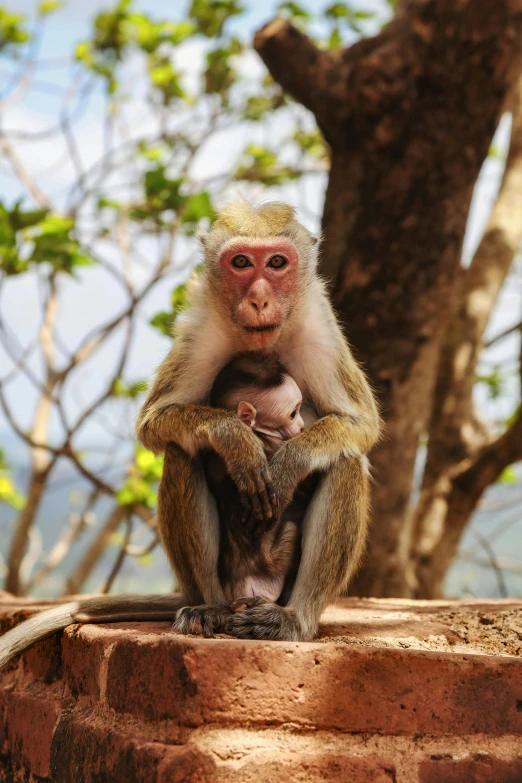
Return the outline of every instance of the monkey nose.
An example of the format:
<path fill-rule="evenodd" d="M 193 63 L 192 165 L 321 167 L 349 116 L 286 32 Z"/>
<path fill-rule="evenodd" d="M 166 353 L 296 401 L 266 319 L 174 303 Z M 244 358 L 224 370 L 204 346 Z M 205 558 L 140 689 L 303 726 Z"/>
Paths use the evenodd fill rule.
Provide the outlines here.
<path fill-rule="evenodd" d="M 268 307 L 269 303 L 268 300 L 263 297 L 263 298 L 252 299 L 251 304 L 254 310 L 260 312 L 264 310 Z"/>

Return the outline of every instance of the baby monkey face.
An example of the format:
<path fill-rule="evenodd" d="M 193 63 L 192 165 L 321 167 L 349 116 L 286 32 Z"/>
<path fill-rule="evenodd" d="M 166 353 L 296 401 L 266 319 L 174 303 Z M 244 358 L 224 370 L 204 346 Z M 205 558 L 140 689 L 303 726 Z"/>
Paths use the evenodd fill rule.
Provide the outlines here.
<path fill-rule="evenodd" d="M 302 403 L 302 394 L 295 381 L 289 376 L 285 376 L 284 382 L 278 386 L 265 389 L 253 389 L 245 390 L 244 399 L 240 400 L 237 409 L 237 414 L 242 421 L 259 433 L 263 435 L 273 448 L 278 448 L 282 442 L 300 434 L 305 426 L 300 412 Z"/>

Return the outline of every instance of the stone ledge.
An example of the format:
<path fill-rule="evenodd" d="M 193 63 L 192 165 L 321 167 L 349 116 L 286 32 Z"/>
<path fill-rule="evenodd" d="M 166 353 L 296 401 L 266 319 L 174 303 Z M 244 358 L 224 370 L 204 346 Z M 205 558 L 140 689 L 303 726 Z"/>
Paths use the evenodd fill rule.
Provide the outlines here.
<path fill-rule="evenodd" d="M 445 782 L 455 781 L 521 783 L 522 772 L 522 601 L 428 602 L 344 599 L 325 611 L 319 637 L 314 643 L 245 642 L 221 636 L 210 640 L 172 635 L 166 622 L 73 626 L 34 648 L 0 675 L 0 781 L 54 781 L 58 783 L 201 781 L 320 781 L 329 777 L 348 781 Z M 2 631 L 49 604 L 19 601 L 5 594 L 0 595 L 0 627 Z"/>

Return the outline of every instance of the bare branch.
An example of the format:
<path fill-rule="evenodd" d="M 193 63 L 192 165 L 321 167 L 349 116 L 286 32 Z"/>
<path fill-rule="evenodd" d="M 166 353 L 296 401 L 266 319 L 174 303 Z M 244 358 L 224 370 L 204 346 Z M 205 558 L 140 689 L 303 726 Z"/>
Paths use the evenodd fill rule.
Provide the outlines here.
<path fill-rule="evenodd" d="M 522 320 L 520 322 L 502 332 L 491 339 L 484 345 L 484 349 L 488 349 L 493 345 L 499 342 L 508 336 L 522 330 Z"/>
<path fill-rule="evenodd" d="M 346 104 L 344 90 L 340 90 L 339 100 L 333 102 L 331 89 L 325 89 L 325 80 L 331 72 L 339 82 L 339 65 L 332 53 L 319 50 L 311 40 L 289 23 L 280 18 L 276 18 L 255 33 L 254 47 L 276 81 L 292 96 L 315 114 L 322 128 L 332 123 L 332 114 L 337 120 L 341 102 Z"/>
<path fill-rule="evenodd" d="M 94 539 L 73 572 L 69 577 L 66 582 L 64 594 L 72 593 L 73 594 L 80 592 L 84 584 L 107 547 L 113 534 L 127 515 L 127 509 L 119 505 L 115 505 L 98 534 Z"/>
<path fill-rule="evenodd" d="M 132 518 L 128 513 L 125 520 L 127 528 L 125 538 L 120 548 L 117 558 L 105 583 L 102 587 L 99 592 L 105 594 L 109 592 L 122 566 L 127 555 L 127 551 L 132 535 Z"/>
<path fill-rule="evenodd" d="M 47 576 L 59 566 L 69 553 L 73 545 L 91 523 L 91 518 L 93 514 L 92 508 L 97 499 L 99 494 L 98 490 L 94 490 L 90 494 L 85 507 L 80 514 L 71 513 L 68 517 L 64 530 L 48 554 L 43 564 L 27 583 L 27 592 L 29 592 L 45 580 Z"/>
<path fill-rule="evenodd" d="M 488 540 L 474 528 L 470 527 L 471 531 L 486 553 L 490 565 L 495 573 L 499 590 L 501 597 L 506 598 L 509 594 L 505 580 L 502 568 L 496 555 Z"/>
<path fill-rule="evenodd" d="M 18 178 L 32 196 L 37 204 L 45 208 L 49 208 L 50 204 L 48 199 L 36 182 L 29 174 L 23 165 L 12 144 L 7 138 L 3 137 L 0 140 L 0 148 L 9 160 Z"/>

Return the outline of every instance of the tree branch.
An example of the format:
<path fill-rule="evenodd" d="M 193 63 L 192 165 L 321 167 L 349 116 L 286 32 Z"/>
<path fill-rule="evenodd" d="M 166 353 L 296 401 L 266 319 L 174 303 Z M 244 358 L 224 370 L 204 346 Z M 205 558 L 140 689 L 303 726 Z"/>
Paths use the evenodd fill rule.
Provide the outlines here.
<path fill-rule="evenodd" d="M 262 59 L 275 80 L 293 97 L 316 115 L 317 121 L 327 136 L 332 123 L 332 112 L 337 116 L 339 111 L 345 114 L 346 106 L 344 86 L 335 97 L 330 81 L 339 82 L 339 65 L 332 53 L 319 50 L 311 40 L 288 22 L 280 18 L 276 18 L 257 31 L 254 38 L 254 47 Z"/>
<path fill-rule="evenodd" d="M 26 170 L 16 152 L 13 146 L 9 140 L 4 137 L 0 139 L 0 148 L 9 160 L 13 169 L 21 183 L 25 186 L 27 190 L 32 196 L 38 205 L 45 208 L 49 208 L 49 202 L 47 197 Z"/>
<path fill-rule="evenodd" d="M 518 331 L 522 331 L 522 320 L 520 322 L 509 328 L 505 330 L 489 340 L 488 342 L 484 344 L 484 349 L 489 349 L 493 345 L 499 342 L 508 336 Z"/>
<path fill-rule="evenodd" d="M 80 592 L 86 580 L 91 574 L 93 569 L 108 545 L 112 536 L 128 513 L 128 509 L 119 505 L 115 505 L 106 520 L 102 528 L 92 542 L 73 572 L 67 580 L 64 594 L 75 594 Z"/>

